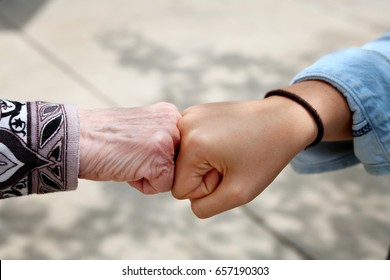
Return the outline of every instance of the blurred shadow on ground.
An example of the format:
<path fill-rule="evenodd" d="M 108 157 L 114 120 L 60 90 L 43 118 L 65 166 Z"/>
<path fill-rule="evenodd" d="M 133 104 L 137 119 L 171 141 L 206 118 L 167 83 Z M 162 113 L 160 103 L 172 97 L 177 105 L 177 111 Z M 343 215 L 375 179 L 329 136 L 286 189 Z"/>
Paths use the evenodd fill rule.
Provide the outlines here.
<path fill-rule="evenodd" d="M 5 16 L 6 23 L 12 22 L 11 24 L 0 25 L 0 29 L 15 29 L 23 28 L 39 11 L 43 6 L 47 4 L 50 0 L 0 0 L 0 22 Z M 10 18 L 7 17 L 7 11 L 12 9 L 14 17 Z"/>
<path fill-rule="evenodd" d="M 390 214 L 390 191 L 388 187 L 390 176 L 373 176 L 366 173 L 361 166 L 329 173 L 310 175 L 296 175 L 289 167 L 276 180 L 255 202 L 250 205 L 250 209 L 265 219 L 267 224 L 291 240 L 300 248 L 317 259 L 384 259 L 390 240 L 390 226 L 387 221 Z"/>
<path fill-rule="evenodd" d="M 390 214 L 388 180 L 382 177 L 372 177 L 358 167 L 341 171 L 313 176 L 294 176 L 287 178 L 282 176 L 267 194 L 258 199 L 265 204 L 254 211 L 264 217 L 271 229 L 276 229 L 280 236 L 294 243 L 299 250 L 307 252 L 307 256 L 320 259 L 355 258 L 381 258 L 382 249 L 384 258 L 388 243 L 390 230 L 386 218 Z M 268 90 L 288 84 L 301 67 L 315 61 L 317 54 L 325 51 L 321 48 L 309 53 L 303 52 L 301 56 L 292 59 L 292 65 L 270 56 L 259 56 L 253 57 L 240 53 L 217 53 L 210 49 L 182 53 L 168 48 L 136 32 L 128 30 L 115 30 L 99 34 L 98 41 L 103 47 L 115 53 L 119 65 L 145 75 L 157 75 L 161 77 L 164 100 L 174 103 L 183 109 L 194 104 L 206 102 L 245 99 L 257 99 Z M 331 39 L 327 48 L 331 48 L 332 41 L 339 38 L 333 34 L 318 34 Z M 267 199 L 278 203 L 267 203 Z"/>
<path fill-rule="evenodd" d="M 194 104 L 205 102 L 245 99 L 257 99 L 267 90 L 282 84 L 287 84 L 297 70 L 292 67 L 288 66 L 269 56 L 251 57 L 244 54 L 231 52 L 225 53 L 217 53 L 209 49 L 190 51 L 186 53 L 180 53 L 163 46 L 140 34 L 129 30 L 115 30 L 99 34 L 98 41 L 103 47 L 115 53 L 119 65 L 138 72 L 144 75 L 160 75 L 162 82 L 162 94 L 165 101 L 174 103 L 183 109 Z"/>

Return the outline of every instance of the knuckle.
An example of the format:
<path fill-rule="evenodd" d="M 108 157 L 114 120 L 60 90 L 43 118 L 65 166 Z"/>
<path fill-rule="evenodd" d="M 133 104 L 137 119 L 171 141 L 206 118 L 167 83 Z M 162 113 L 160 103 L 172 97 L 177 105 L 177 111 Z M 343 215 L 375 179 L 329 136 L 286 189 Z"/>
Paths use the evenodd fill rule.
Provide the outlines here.
<path fill-rule="evenodd" d="M 171 146 L 172 142 L 172 140 L 170 136 L 166 131 L 162 130 L 159 130 L 155 132 L 150 139 L 151 143 L 154 148 L 159 149 L 166 146 Z"/>
<path fill-rule="evenodd" d="M 186 108 L 186 109 L 182 111 L 182 115 L 184 116 L 189 114 L 192 110 L 194 108 L 190 107 L 188 108 Z"/>
<path fill-rule="evenodd" d="M 148 156 L 149 160 L 152 162 L 154 166 L 157 166 L 167 172 L 172 172 L 173 170 L 175 149 L 173 141 L 171 137 L 164 131 L 159 132 L 154 134 L 145 142 L 144 148 L 144 154 Z"/>
<path fill-rule="evenodd" d="M 174 109 L 177 107 L 173 104 L 168 102 L 157 102 L 159 103 L 155 103 L 154 106 L 155 106 L 167 109 Z"/>
<path fill-rule="evenodd" d="M 197 130 L 191 130 L 187 135 L 186 140 L 186 144 L 192 149 L 198 150 L 202 150 L 206 148 L 208 145 L 208 139 L 207 135 L 204 134 Z"/>
<path fill-rule="evenodd" d="M 153 115 L 155 115 L 159 119 L 158 123 L 163 124 L 169 128 L 167 129 L 171 129 L 172 127 L 176 127 L 178 121 L 181 117 L 181 115 L 176 105 L 166 102 L 160 102 L 149 106 Z"/>
<path fill-rule="evenodd" d="M 187 118 L 182 117 L 182 118 L 179 119 L 177 123 L 177 125 L 178 129 L 182 132 L 184 132 L 184 129 L 188 126 L 188 122 Z"/>
<path fill-rule="evenodd" d="M 175 199 L 181 200 L 185 199 L 184 195 L 178 191 L 178 189 L 174 186 L 172 189 L 172 194 Z"/>
<path fill-rule="evenodd" d="M 180 115 L 177 106 L 171 103 L 167 102 L 158 102 L 160 103 L 156 103 L 155 106 L 158 106 L 160 109 L 165 111 L 166 112 L 172 114 L 170 115 L 177 117 L 175 116 Z"/>
<path fill-rule="evenodd" d="M 147 149 L 151 154 L 155 156 L 159 156 L 164 155 L 166 151 L 170 152 L 173 148 L 173 146 L 172 141 L 168 134 L 163 131 L 159 131 L 153 134 L 152 134 L 150 138 L 145 142 Z"/>

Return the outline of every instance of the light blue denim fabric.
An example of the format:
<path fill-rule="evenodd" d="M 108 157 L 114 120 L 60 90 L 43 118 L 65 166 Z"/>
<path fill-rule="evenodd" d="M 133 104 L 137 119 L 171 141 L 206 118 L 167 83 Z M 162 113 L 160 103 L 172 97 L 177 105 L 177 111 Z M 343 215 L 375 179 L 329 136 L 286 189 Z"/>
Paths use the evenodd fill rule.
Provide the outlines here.
<path fill-rule="evenodd" d="M 350 166 L 361 162 L 369 173 L 376 174 L 390 174 L 390 31 L 379 38 L 359 48 L 346 49 L 324 56 L 311 66 L 302 71 L 293 79 L 292 83 L 308 80 L 323 80 L 334 86 L 345 96 L 353 115 L 353 141 L 337 142 L 323 142 L 316 146 L 302 152 L 295 157 L 291 163 L 294 170 L 300 173 L 316 173 L 334 170 Z"/>

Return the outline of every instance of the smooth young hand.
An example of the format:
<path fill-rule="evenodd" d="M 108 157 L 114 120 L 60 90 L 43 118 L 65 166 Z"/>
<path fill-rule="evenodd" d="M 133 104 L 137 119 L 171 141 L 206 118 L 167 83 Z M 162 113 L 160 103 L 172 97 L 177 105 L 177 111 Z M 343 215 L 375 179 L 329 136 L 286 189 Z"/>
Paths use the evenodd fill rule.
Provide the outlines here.
<path fill-rule="evenodd" d="M 316 138 L 317 132 L 316 124 L 309 113 L 301 105 L 284 97 L 274 96 L 263 100 L 206 104 L 192 107 L 184 111 L 183 115 L 178 124 L 181 134 L 181 146 L 176 164 L 175 181 L 172 193 L 177 199 L 190 199 L 193 212 L 200 218 L 206 218 L 249 202 L 261 193 L 275 178 L 286 165 L 291 161 L 293 157 L 307 146 Z M 299 94 L 315 107 L 322 118 L 325 128 L 324 140 L 337 140 L 350 137 L 351 122 L 351 114 L 345 100 L 339 92 L 329 85 L 322 82 L 311 81 L 286 88 Z"/>

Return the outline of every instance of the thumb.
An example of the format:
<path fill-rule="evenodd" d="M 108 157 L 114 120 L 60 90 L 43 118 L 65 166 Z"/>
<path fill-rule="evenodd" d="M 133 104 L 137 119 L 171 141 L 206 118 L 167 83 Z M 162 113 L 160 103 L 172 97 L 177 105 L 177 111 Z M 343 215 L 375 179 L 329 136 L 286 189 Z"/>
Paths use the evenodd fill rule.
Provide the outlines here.
<path fill-rule="evenodd" d="M 215 215 L 248 203 L 256 197 L 256 194 L 252 193 L 253 188 L 251 187 L 251 183 L 247 181 L 240 176 L 232 176 L 226 175 L 212 193 L 208 195 L 199 198 L 191 199 L 191 206 L 192 210 L 197 217 L 202 218 L 208 218 Z"/>
<path fill-rule="evenodd" d="M 173 166 L 172 168 L 164 171 L 157 177 L 151 179 L 143 178 L 137 181 L 128 181 L 127 183 L 139 191 L 145 194 L 156 194 L 162 192 L 166 192 L 170 191 L 173 183 L 174 174 L 173 170 Z"/>
<path fill-rule="evenodd" d="M 194 199 L 206 196 L 213 192 L 219 184 L 221 180 L 221 174 L 212 165 L 190 153 L 186 153 L 182 150 L 181 150 L 176 162 L 174 183 L 172 190 L 172 195 L 178 199 Z"/>
<path fill-rule="evenodd" d="M 191 199 L 195 199 L 203 197 L 209 195 L 217 188 L 220 183 L 222 179 L 222 175 L 216 170 L 218 169 L 212 169 L 206 173 L 201 179 L 200 185 L 191 192 L 184 198 Z"/>

